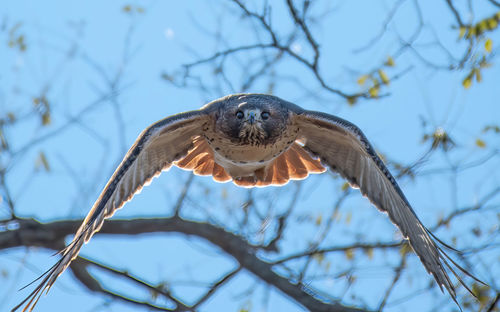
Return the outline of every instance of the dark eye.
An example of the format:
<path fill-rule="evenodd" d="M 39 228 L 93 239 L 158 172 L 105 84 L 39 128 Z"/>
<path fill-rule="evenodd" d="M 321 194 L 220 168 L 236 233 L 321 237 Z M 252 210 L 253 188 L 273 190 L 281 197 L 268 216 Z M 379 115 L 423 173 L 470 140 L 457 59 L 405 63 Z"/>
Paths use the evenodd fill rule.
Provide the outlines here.
<path fill-rule="evenodd" d="M 238 119 L 242 119 L 244 116 L 243 112 L 242 111 L 238 111 L 236 114 L 236 116 Z"/>
<path fill-rule="evenodd" d="M 264 120 L 266 120 L 270 117 L 270 113 L 268 112 L 262 112 L 261 114 L 261 118 Z"/>

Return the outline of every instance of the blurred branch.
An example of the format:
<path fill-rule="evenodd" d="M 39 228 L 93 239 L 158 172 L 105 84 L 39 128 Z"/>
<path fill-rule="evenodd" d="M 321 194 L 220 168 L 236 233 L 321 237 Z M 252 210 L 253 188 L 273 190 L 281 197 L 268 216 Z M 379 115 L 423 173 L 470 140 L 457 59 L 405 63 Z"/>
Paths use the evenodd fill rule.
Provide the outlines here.
<path fill-rule="evenodd" d="M 489 2 L 495 6 L 500 7 L 500 2 L 499 2 L 495 0 L 488 0 Z"/>
<path fill-rule="evenodd" d="M 386 304 L 389 297 L 392 292 L 392 291 L 399 280 L 406 264 L 406 258 L 408 253 L 405 253 L 401 258 L 400 263 L 395 269 L 394 271 L 394 275 L 393 279 L 391 283 L 387 289 L 381 302 L 378 307 L 377 311 L 382 311 Z"/>
<path fill-rule="evenodd" d="M 447 4 L 454 16 L 459 26 L 463 26 L 464 25 L 460 16 L 460 15 L 454 6 L 451 0 L 445 0 Z"/>
<path fill-rule="evenodd" d="M 342 246 L 329 247 L 325 248 L 320 248 L 303 252 L 296 253 L 282 258 L 273 262 L 273 264 L 280 264 L 292 260 L 304 257 L 312 256 L 316 254 L 324 254 L 332 252 L 345 252 L 346 250 L 361 249 L 367 250 L 370 249 L 384 249 L 397 248 L 403 245 L 404 241 L 399 242 L 379 243 L 358 243 Z"/>
<path fill-rule="evenodd" d="M 162 285 L 154 286 L 140 279 L 129 274 L 128 272 L 115 269 L 109 266 L 81 257 L 77 258 L 87 264 L 90 264 L 118 276 L 122 277 L 139 285 L 145 288 L 149 291 L 155 295 L 159 294 L 163 296 L 169 300 L 175 303 L 178 311 L 189 311 L 190 309 L 189 307 L 177 299 Z"/>
<path fill-rule="evenodd" d="M 190 76 L 189 70 L 195 66 L 217 60 L 219 58 L 228 56 L 239 52 L 256 49 L 276 49 L 278 54 L 284 53 L 288 55 L 293 59 L 306 66 L 312 73 L 323 89 L 348 99 L 364 98 L 369 99 L 373 98 L 368 91 L 348 93 L 333 87 L 327 83 L 325 79 L 320 72 L 318 64 L 320 55 L 319 46 L 313 37 L 308 27 L 304 18 L 299 17 L 298 13 L 292 2 L 288 2 L 288 6 L 293 22 L 299 25 L 307 40 L 314 52 L 314 56 L 312 62 L 292 50 L 290 40 L 285 40 L 285 43 L 282 42 L 268 20 L 270 14 L 268 9 L 264 9 L 264 13 L 260 14 L 251 10 L 240 0 L 232 0 L 243 12 L 247 16 L 258 21 L 261 26 L 263 31 L 269 36 L 270 42 L 245 45 L 224 50 L 216 53 L 209 57 L 190 63 L 183 65 L 184 71 L 183 80 Z M 163 74 L 164 78 L 169 81 L 175 83 L 174 79 L 167 74 Z M 303 7 L 308 8 L 307 3 Z M 294 36 L 292 31 L 291 39 Z"/>
<path fill-rule="evenodd" d="M 242 268 L 241 266 L 240 266 L 233 270 L 218 280 L 218 281 L 211 285 L 210 289 L 193 305 L 193 309 L 198 307 L 201 305 L 213 295 L 217 290 L 240 272 Z"/>
<path fill-rule="evenodd" d="M 450 214 L 440 220 L 436 225 L 431 228 L 431 231 L 434 231 L 441 226 L 449 224 L 455 217 L 471 212 L 476 211 L 484 207 L 488 201 L 489 201 L 499 194 L 500 194 L 500 187 L 497 187 L 491 191 L 479 200 L 477 204 L 471 206 L 453 210 Z"/>
<path fill-rule="evenodd" d="M 291 0 L 286 0 L 290 13 L 294 20 L 296 24 L 298 24 L 305 35 L 310 45 L 314 51 L 314 59 L 310 66 L 314 69 L 317 69 L 318 65 L 319 55 L 320 57 L 319 45 L 313 37 L 305 21 L 305 11 L 302 18 L 298 17 L 298 13 Z M 304 4 L 304 8 L 306 8 L 309 6 Z"/>
<path fill-rule="evenodd" d="M 190 174 L 180 194 L 174 207 L 174 216 L 177 217 L 179 216 L 180 210 L 184 202 L 185 197 L 186 197 L 195 175 L 194 174 Z"/>
<path fill-rule="evenodd" d="M 71 263 L 70 267 L 76 279 L 80 281 L 86 288 L 93 292 L 102 293 L 111 297 L 127 303 L 136 305 L 150 309 L 148 310 L 161 311 L 189 311 L 186 309 L 179 308 L 175 309 L 170 309 L 166 308 L 144 301 L 137 300 L 133 299 L 128 296 L 122 295 L 105 288 L 87 271 L 87 265 L 91 263 L 79 257 Z"/>
<path fill-rule="evenodd" d="M 293 195 L 290 203 L 286 211 L 282 215 L 278 216 L 277 220 L 278 226 L 276 232 L 274 236 L 262 249 L 268 251 L 273 251 L 278 252 L 279 250 L 277 245 L 283 236 L 284 231 L 286 227 L 288 219 L 297 203 L 301 189 L 302 189 L 302 183 L 296 183 L 297 188 Z"/>
<path fill-rule="evenodd" d="M 497 305 L 500 300 L 500 293 L 497 293 L 495 297 L 487 308 L 486 311 L 487 312 L 493 312 L 495 309 Z"/>
<path fill-rule="evenodd" d="M 390 23 L 395 15 L 398 9 L 406 0 L 400 0 L 395 3 L 393 7 L 387 15 L 384 22 L 382 27 L 378 34 L 374 37 L 367 43 L 361 47 L 357 48 L 352 52 L 356 54 L 363 52 L 368 48 L 374 45 L 386 32 Z"/>

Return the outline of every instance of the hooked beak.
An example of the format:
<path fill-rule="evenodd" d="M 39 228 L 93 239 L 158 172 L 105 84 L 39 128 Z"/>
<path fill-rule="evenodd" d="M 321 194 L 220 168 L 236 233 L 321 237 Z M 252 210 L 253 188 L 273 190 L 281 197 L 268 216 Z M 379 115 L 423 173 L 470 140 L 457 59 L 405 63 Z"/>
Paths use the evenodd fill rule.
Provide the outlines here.
<path fill-rule="evenodd" d="M 256 115 L 254 111 L 250 111 L 248 115 L 247 121 L 252 125 L 254 124 L 256 119 Z"/>

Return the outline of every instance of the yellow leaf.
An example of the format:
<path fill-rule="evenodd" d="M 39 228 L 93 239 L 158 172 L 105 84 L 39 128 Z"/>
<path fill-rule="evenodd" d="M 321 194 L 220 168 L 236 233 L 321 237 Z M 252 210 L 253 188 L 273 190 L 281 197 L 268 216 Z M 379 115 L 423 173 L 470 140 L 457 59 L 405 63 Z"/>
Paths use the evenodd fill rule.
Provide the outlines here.
<path fill-rule="evenodd" d="M 451 238 L 452 246 L 456 246 L 457 242 L 457 238 L 458 237 L 454 236 Z"/>
<path fill-rule="evenodd" d="M 331 262 L 329 261 L 328 260 L 325 264 L 324 268 L 326 269 L 324 270 L 328 272 L 331 266 Z"/>
<path fill-rule="evenodd" d="M 365 249 L 364 250 L 364 251 L 366 255 L 370 260 L 373 259 L 373 255 L 374 251 L 373 248 L 367 248 Z"/>
<path fill-rule="evenodd" d="M 350 224 L 350 223 L 352 219 L 352 213 L 350 212 L 348 212 L 346 216 L 345 222 L 347 223 L 345 224 Z"/>
<path fill-rule="evenodd" d="M 339 211 L 338 210 L 334 210 L 334 212 L 332 214 L 331 218 L 337 222 L 340 221 L 341 217 L 341 215 Z"/>
<path fill-rule="evenodd" d="M 496 125 L 488 125 L 483 128 L 482 132 L 485 133 L 489 131 L 491 131 L 495 133 L 500 133 L 500 126 Z"/>
<path fill-rule="evenodd" d="M 485 46 L 484 44 L 485 50 L 489 53 L 491 53 L 492 49 L 492 41 L 489 37 L 485 42 Z"/>
<path fill-rule="evenodd" d="M 9 147 L 6 137 L 4 135 L 4 134 L 1 128 L 0 129 L 0 151 L 3 150 L 4 150 L 8 149 L 8 145 Z"/>
<path fill-rule="evenodd" d="M 459 38 L 465 37 L 464 36 L 466 32 L 467 28 L 463 26 L 462 25 L 459 29 Z"/>
<path fill-rule="evenodd" d="M 472 83 L 472 80 L 470 76 L 467 76 L 462 82 L 463 87 L 466 89 L 470 88 Z"/>
<path fill-rule="evenodd" d="M 478 138 L 479 139 L 476 139 L 475 143 L 478 147 L 483 148 L 487 147 L 486 146 L 486 143 L 482 140 Z"/>
<path fill-rule="evenodd" d="M 47 112 L 42 115 L 42 125 L 44 125 L 45 126 L 50 124 L 51 122 L 51 120 L 50 113 Z"/>
<path fill-rule="evenodd" d="M 9 121 L 10 122 L 14 122 L 16 121 L 16 117 L 14 113 L 10 112 L 7 113 L 7 117 Z"/>
<path fill-rule="evenodd" d="M 356 103 L 357 99 L 356 97 L 352 96 L 351 96 L 347 98 L 347 101 L 350 106 L 352 106 Z"/>
<path fill-rule="evenodd" d="M 357 81 L 358 84 L 362 86 L 363 85 L 364 85 L 366 81 L 369 77 L 368 75 L 363 75 L 359 77 Z"/>
<path fill-rule="evenodd" d="M 481 59 L 479 66 L 480 64 L 480 68 L 488 68 L 492 67 L 492 64 L 487 62 L 487 61 L 483 59 L 482 61 Z"/>
<path fill-rule="evenodd" d="M 400 251 L 400 255 L 403 256 L 404 256 L 408 253 L 412 251 L 412 250 L 409 244 L 407 243 L 405 243 L 401 246 Z"/>
<path fill-rule="evenodd" d="M 471 27 L 470 26 L 469 31 L 466 36 L 468 38 L 476 36 L 476 29 L 475 27 Z"/>
<path fill-rule="evenodd" d="M 378 72 L 379 75 L 383 84 L 388 85 L 389 85 L 390 81 L 388 76 L 387 75 L 383 70 L 379 69 Z"/>
<path fill-rule="evenodd" d="M 487 20 L 488 28 L 490 30 L 494 30 L 498 25 L 498 21 L 496 20 L 497 19 L 491 18 Z"/>
<path fill-rule="evenodd" d="M 323 262 L 324 258 L 325 258 L 323 253 L 314 253 L 312 257 L 319 263 L 317 264 L 321 264 Z"/>
<path fill-rule="evenodd" d="M 488 28 L 487 20 L 483 20 L 478 24 L 477 28 L 478 26 L 478 34 L 485 32 L 485 31 L 489 29 Z"/>
<path fill-rule="evenodd" d="M 345 255 L 348 260 L 352 260 L 354 257 L 354 250 L 351 248 L 345 250 Z"/>
<path fill-rule="evenodd" d="M 131 6 L 130 5 L 126 5 L 121 9 L 125 12 L 130 12 L 131 10 Z"/>
<path fill-rule="evenodd" d="M 474 72 L 476 79 L 477 82 L 481 82 L 482 78 L 481 73 L 479 68 L 476 68 L 475 67 Z"/>
<path fill-rule="evenodd" d="M 38 168 L 43 167 L 44 170 L 48 172 L 50 171 L 50 166 L 44 152 L 40 152 L 38 157 L 35 163 L 35 169 L 40 169 Z"/>
<path fill-rule="evenodd" d="M 221 192 L 221 195 L 222 199 L 226 200 L 228 197 L 228 193 L 227 189 L 223 188 Z"/>
<path fill-rule="evenodd" d="M 373 87 L 372 86 L 369 90 L 369 95 L 374 98 L 378 97 L 379 91 L 379 87 L 377 86 Z"/>
<path fill-rule="evenodd" d="M 388 56 L 387 61 L 386 59 L 385 65 L 391 67 L 395 66 L 395 64 L 394 59 L 390 56 Z"/>
<path fill-rule="evenodd" d="M 343 191 L 347 191 L 348 190 L 350 185 L 348 184 L 350 183 L 346 182 L 341 186 L 341 190 Z"/>
<path fill-rule="evenodd" d="M 322 215 L 320 215 L 322 214 L 318 215 L 315 221 L 315 223 L 318 227 L 321 223 L 322 221 Z"/>
<path fill-rule="evenodd" d="M 477 283 L 473 283 L 472 287 L 472 292 L 476 297 L 482 304 L 487 304 L 489 301 L 488 293 L 489 289 L 489 287 L 484 285 L 481 285 Z"/>

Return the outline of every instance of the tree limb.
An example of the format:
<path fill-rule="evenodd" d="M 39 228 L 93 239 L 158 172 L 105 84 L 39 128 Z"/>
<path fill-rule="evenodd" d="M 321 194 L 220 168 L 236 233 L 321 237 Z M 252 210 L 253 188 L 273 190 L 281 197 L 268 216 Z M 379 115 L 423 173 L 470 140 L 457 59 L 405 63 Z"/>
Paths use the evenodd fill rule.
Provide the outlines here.
<path fill-rule="evenodd" d="M 256 253 L 257 247 L 250 244 L 241 237 L 233 234 L 211 224 L 185 220 L 178 217 L 170 218 L 141 219 L 129 220 L 116 220 L 107 222 L 97 234 L 125 234 L 132 235 L 161 232 L 167 233 L 174 232 L 200 237 L 212 243 L 237 260 L 241 266 L 265 282 L 275 287 L 309 310 L 320 312 L 324 311 L 333 312 L 337 311 L 348 312 L 355 312 L 368 311 L 364 309 L 345 306 L 337 301 L 329 302 L 322 301 L 317 298 L 303 285 L 294 283 L 274 272 L 273 265 L 257 257 Z M 0 233 L 0 250 L 10 248 L 22 246 L 36 246 L 54 249 L 58 249 L 57 242 L 62 238 L 75 232 L 81 221 L 77 220 L 59 221 L 43 224 L 31 219 L 19 219 L 17 229 Z M 77 266 L 78 272 L 74 275 L 80 274 L 79 280 L 90 281 L 81 268 Z M 88 283 L 92 290 L 98 289 L 96 283 Z M 107 292 L 112 296 L 118 298 L 118 294 Z"/>

